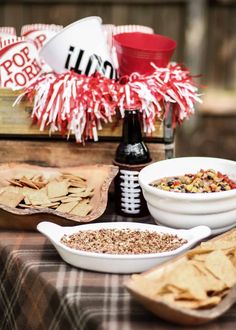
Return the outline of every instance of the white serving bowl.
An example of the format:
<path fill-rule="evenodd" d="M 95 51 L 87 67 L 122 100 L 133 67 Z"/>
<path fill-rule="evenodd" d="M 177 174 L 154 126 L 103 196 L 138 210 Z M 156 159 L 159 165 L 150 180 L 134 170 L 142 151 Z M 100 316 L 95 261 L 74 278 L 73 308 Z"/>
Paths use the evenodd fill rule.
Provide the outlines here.
<path fill-rule="evenodd" d="M 207 237 L 211 234 L 211 229 L 205 226 L 200 226 L 187 230 L 177 230 L 160 226 L 139 223 L 127 222 L 119 222 L 101 223 L 81 225 L 72 227 L 63 227 L 50 222 L 40 222 L 37 227 L 38 231 L 48 237 L 64 261 L 74 266 L 89 270 L 111 273 L 129 273 L 142 272 L 179 254 L 187 250 L 193 246 L 199 241 Z M 159 253 L 132 255 L 120 255 L 96 253 L 83 251 L 70 248 L 60 242 L 60 241 L 64 234 L 69 235 L 87 230 L 98 230 L 101 229 L 129 229 L 154 231 L 160 233 L 176 234 L 179 237 L 189 241 L 174 251 Z"/>
<path fill-rule="evenodd" d="M 147 166 L 139 172 L 139 182 L 143 192 L 144 197 L 147 202 L 148 208 L 156 223 L 175 228 L 190 228 L 201 225 L 206 225 L 212 229 L 212 234 L 218 234 L 236 226 L 236 189 L 228 191 L 209 193 L 184 193 L 165 191 L 149 185 L 159 178 L 183 175 L 189 173 L 195 173 L 201 169 L 213 169 L 229 176 L 230 179 L 236 181 L 236 162 L 229 160 L 205 157 L 185 157 L 181 158 L 176 158 L 160 161 Z"/>

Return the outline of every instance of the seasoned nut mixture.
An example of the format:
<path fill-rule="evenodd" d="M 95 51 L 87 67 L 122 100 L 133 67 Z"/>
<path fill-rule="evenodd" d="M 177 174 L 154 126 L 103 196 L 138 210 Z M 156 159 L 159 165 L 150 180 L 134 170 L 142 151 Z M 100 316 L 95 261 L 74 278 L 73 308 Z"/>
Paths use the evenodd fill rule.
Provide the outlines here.
<path fill-rule="evenodd" d="M 108 254 L 140 254 L 157 253 L 175 250 L 187 242 L 185 239 L 180 238 L 176 235 L 165 234 L 147 231 L 124 229 L 101 229 L 99 230 L 93 230 L 83 231 L 70 235 L 64 235 L 61 239 L 61 243 L 62 243 L 71 248 L 84 251 Z"/>
<path fill-rule="evenodd" d="M 165 177 L 157 180 L 151 183 L 150 185 L 157 188 L 167 191 L 179 192 L 190 193 L 207 193 L 224 191 L 231 190 L 236 188 L 236 183 L 229 178 L 228 176 L 221 173 L 212 169 L 204 170 L 202 169 L 195 174 L 186 174 L 182 176 L 169 177 Z"/>

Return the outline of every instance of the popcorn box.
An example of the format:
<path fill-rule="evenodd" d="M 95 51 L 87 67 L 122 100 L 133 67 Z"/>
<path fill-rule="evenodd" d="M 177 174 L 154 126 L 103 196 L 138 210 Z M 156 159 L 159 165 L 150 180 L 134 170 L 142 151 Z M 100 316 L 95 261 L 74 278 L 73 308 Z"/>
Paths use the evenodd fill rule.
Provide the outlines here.
<path fill-rule="evenodd" d="M 12 36 L 16 35 L 16 31 L 14 27 L 6 26 L 2 26 L 4 27 L 0 27 L 0 36 L 3 35 L 12 35 Z"/>
<path fill-rule="evenodd" d="M 16 89 L 24 88 L 35 79 L 36 79 L 41 72 L 41 65 L 39 61 L 38 54 L 36 47 L 33 41 L 22 38 L 17 38 L 13 36 L 12 39 L 6 40 L 0 42 L 0 75 L 1 87 Z"/>
<path fill-rule="evenodd" d="M 21 33 L 21 35 L 27 39 L 30 39 L 34 41 L 36 45 L 37 49 L 39 49 L 49 40 L 61 30 L 62 30 L 63 26 L 59 25 L 49 24 L 29 24 L 31 25 L 26 25 L 22 26 Z"/>
<path fill-rule="evenodd" d="M 5 27 L 0 27 L 0 42 L 4 40 L 6 40 L 12 37 L 12 36 L 16 36 L 16 31 L 14 27 L 10 27 L 4 26 Z"/>

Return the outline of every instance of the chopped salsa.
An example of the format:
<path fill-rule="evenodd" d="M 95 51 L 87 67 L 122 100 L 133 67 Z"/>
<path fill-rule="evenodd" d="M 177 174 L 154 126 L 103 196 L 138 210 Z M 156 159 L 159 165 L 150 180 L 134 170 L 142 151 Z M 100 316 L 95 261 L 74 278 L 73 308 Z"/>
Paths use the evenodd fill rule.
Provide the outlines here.
<path fill-rule="evenodd" d="M 225 191 L 231 190 L 236 188 L 236 183 L 232 180 L 226 175 L 221 173 L 221 172 L 210 169 L 204 170 L 202 169 L 195 174 L 187 174 L 180 176 L 166 177 L 156 180 L 149 185 L 167 191 L 189 193 L 207 193 Z"/>

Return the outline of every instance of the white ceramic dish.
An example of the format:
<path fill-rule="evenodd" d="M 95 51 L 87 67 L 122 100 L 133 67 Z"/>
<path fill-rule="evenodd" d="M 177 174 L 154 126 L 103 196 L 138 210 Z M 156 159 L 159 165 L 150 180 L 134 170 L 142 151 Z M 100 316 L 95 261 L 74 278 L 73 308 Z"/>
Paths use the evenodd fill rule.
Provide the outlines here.
<path fill-rule="evenodd" d="M 207 237 L 211 234 L 211 230 L 205 226 L 201 226 L 187 230 L 177 230 L 160 226 L 129 222 L 121 222 L 101 223 L 81 225 L 72 227 L 63 227 L 50 222 L 40 222 L 37 227 L 38 231 L 48 237 L 64 261 L 74 266 L 89 270 L 112 273 L 131 273 L 142 272 L 179 254 L 187 250 L 193 246 L 199 241 Z M 61 243 L 60 240 L 64 234 L 69 235 L 81 231 L 90 230 L 109 229 L 126 229 L 146 230 L 165 233 L 176 234 L 180 237 L 185 238 L 188 242 L 176 250 L 168 252 L 151 254 L 127 255 L 117 255 L 97 253 L 87 252 L 73 249 L 66 246 Z"/>
<path fill-rule="evenodd" d="M 151 164 L 142 169 L 139 175 L 139 182 L 151 214 L 157 223 L 174 228 L 189 228 L 201 225 L 209 226 L 212 230 L 212 234 L 218 234 L 236 226 L 236 189 L 227 191 L 212 193 L 196 193 L 192 194 L 186 193 L 171 192 L 158 189 L 149 185 L 153 181 L 160 178 L 186 174 L 187 173 L 195 173 L 201 169 L 213 169 L 221 172 L 229 176 L 232 180 L 236 181 L 236 162 L 229 160 L 216 158 L 200 157 L 184 157 L 166 160 Z"/>

